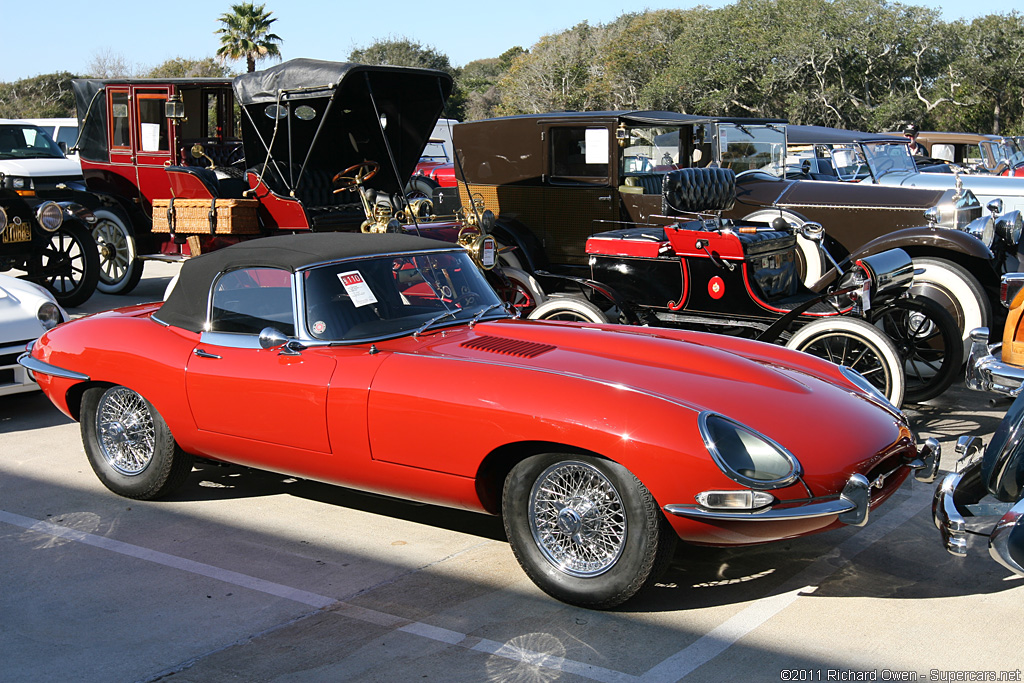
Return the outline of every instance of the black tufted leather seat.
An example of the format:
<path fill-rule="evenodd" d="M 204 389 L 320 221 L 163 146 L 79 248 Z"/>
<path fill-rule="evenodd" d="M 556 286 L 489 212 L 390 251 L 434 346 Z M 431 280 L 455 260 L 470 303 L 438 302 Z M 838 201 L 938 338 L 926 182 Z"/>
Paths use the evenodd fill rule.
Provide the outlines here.
<path fill-rule="evenodd" d="M 627 175 L 623 179 L 625 185 L 642 188 L 643 194 L 652 195 L 656 195 L 661 193 L 664 173 L 636 173 Z"/>
<path fill-rule="evenodd" d="M 671 171 L 665 175 L 662 187 L 662 211 L 667 215 L 674 213 L 688 213 L 726 211 L 733 207 L 735 200 L 735 175 L 732 170 L 715 167 L 688 168 Z"/>

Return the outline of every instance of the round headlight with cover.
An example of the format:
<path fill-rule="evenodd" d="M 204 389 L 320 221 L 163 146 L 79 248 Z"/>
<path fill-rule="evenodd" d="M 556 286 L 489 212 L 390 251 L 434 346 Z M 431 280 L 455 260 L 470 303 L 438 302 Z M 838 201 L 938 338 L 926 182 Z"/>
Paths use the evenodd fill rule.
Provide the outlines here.
<path fill-rule="evenodd" d="M 723 472 L 736 482 L 753 489 L 769 489 L 782 488 L 791 484 L 799 477 L 801 468 L 796 458 L 778 443 L 740 423 L 717 413 L 703 412 L 698 418 L 699 429 L 706 446 L 713 459 Z"/>
<path fill-rule="evenodd" d="M 43 229 L 49 232 L 54 232 L 59 229 L 62 224 L 64 215 L 63 210 L 56 202 L 49 201 L 40 204 L 36 211 L 37 219 Z"/>
<path fill-rule="evenodd" d="M 996 222 L 996 231 L 1009 246 L 1017 246 L 1024 231 L 1024 220 L 1020 211 L 1015 210 L 1002 215 Z"/>
<path fill-rule="evenodd" d="M 2 236 L 6 230 L 8 223 L 8 218 L 6 212 L 3 207 L 0 207 L 0 236 Z"/>
<path fill-rule="evenodd" d="M 984 243 L 986 247 L 991 248 L 993 244 L 995 235 L 995 222 L 992 216 L 983 216 L 972 221 L 965 228 L 966 232 L 976 237 Z"/>

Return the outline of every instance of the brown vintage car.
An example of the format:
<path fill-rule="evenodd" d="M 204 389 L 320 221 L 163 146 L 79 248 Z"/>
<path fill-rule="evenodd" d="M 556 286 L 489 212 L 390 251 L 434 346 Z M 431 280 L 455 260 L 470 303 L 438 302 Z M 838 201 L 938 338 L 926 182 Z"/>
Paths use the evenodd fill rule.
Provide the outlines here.
<path fill-rule="evenodd" d="M 917 273 L 913 290 L 938 301 L 955 316 L 966 340 L 969 329 L 989 323 L 1000 276 L 989 247 L 961 229 L 982 215 L 982 206 L 969 191 L 917 189 L 787 178 L 787 126 L 782 120 L 703 117 L 656 111 L 610 111 L 517 116 L 462 123 L 455 130 L 454 140 L 463 201 L 477 195 L 498 217 L 495 235 L 503 245 L 519 247 L 502 257 L 529 271 L 549 270 L 588 277 L 587 237 L 623 224 L 667 224 L 662 214 L 662 177 L 672 169 L 718 165 L 736 171 L 737 202 L 725 218 L 769 221 L 780 215 L 796 226 L 811 220 L 825 225 L 827 250 L 835 259 L 858 258 L 899 246 L 912 256 Z M 827 258 L 813 242 L 801 239 L 798 257 L 805 281 L 810 285 L 827 270 Z M 934 207 L 930 220 L 924 214 Z"/>

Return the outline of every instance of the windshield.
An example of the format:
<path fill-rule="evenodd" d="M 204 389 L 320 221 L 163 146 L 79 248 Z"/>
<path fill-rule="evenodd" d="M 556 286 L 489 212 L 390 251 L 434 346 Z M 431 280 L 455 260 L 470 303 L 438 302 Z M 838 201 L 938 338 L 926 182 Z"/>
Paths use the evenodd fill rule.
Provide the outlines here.
<path fill-rule="evenodd" d="M 625 174 L 663 172 L 678 168 L 680 154 L 680 132 L 678 127 L 652 126 L 632 126 L 627 128 L 628 142 L 620 150 L 620 173 Z"/>
<path fill-rule="evenodd" d="M 1012 138 L 1000 138 L 1002 139 L 989 141 L 981 143 L 986 159 L 986 166 L 990 169 L 994 169 L 998 166 L 1000 162 L 1004 161 L 1012 168 L 1024 162 L 1024 154 Z"/>
<path fill-rule="evenodd" d="M 303 274 L 306 325 L 311 336 L 324 341 L 351 341 L 392 337 L 425 330 L 433 324 L 442 325 L 471 321 L 482 313 L 488 317 L 507 317 L 507 313 L 498 297 L 465 250 L 369 258 L 330 264 L 310 269 Z"/>
<path fill-rule="evenodd" d="M 732 123 L 720 123 L 718 129 L 719 164 L 724 168 L 731 168 L 736 174 L 756 170 L 782 177 L 785 171 L 786 149 L 786 128 L 781 125 L 744 125 Z"/>
<path fill-rule="evenodd" d="M 448 162 L 449 160 L 445 147 L 444 142 L 440 140 L 430 140 L 426 145 L 420 157 L 420 162 Z"/>
<path fill-rule="evenodd" d="M 0 158 L 63 158 L 64 154 L 48 135 L 37 126 L 25 124 L 5 124 L 0 126 Z"/>
<path fill-rule="evenodd" d="M 886 174 L 893 173 L 906 173 L 917 174 L 917 168 L 906 144 L 901 142 L 879 142 L 877 143 L 864 143 L 860 145 L 863 152 L 863 157 L 870 169 L 871 173 L 876 181 Z"/>

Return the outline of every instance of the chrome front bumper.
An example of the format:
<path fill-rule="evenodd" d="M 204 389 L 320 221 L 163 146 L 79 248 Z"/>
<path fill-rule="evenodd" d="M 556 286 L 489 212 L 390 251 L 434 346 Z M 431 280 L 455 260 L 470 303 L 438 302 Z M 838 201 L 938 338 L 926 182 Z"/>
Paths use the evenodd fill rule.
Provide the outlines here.
<path fill-rule="evenodd" d="M 842 524 L 864 526 L 868 520 L 870 505 L 870 492 L 872 488 L 882 488 L 886 479 L 905 467 L 912 470 L 915 478 L 924 483 L 932 483 L 936 478 L 942 450 L 937 440 L 930 437 L 920 449 L 916 458 L 870 481 L 862 474 L 852 474 L 838 497 L 788 508 L 768 507 L 756 510 L 734 510 L 712 509 L 690 505 L 665 505 L 663 509 L 669 514 L 707 521 L 785 521 L 815 518 L 835 515 Z"/>
<path fill-rule="evenodd" d="M 1024 383 L 1024 368 L 1004 363 L 1001 358 L 1001 343 L 988 344 L 989 332 L 987 327 L 973 329 L 970 334 L 972 342 L 967 361 L 966 386 L 971 389 L 981 391 L 990 391 L 1014 397 L 1021 393 L 1021 388 Z"/>
<path fill-rule="evenodd" d="M 982 459 L 975 457 L 980 450 L 980 440 L 962 437 L 957 446 L 957 451 L 965 454 L 961 460 L 970 462 L 959 471 L 948 474 L 936 489 L 932 504 L 933 520 L 941 535 L 947 551 L 962 558 L 967 555 L 968 535 L 988 536 L 989 555 L 999 563 L 1016 574 L 1024 576 L 1024 498 L 1015 504 L 988 498 L 988 502 L 983 502 L 988 493 L 981 478 Z M 987 533 L 968 529 L 968 521 L 987 526 L 992 525 Z"/>

